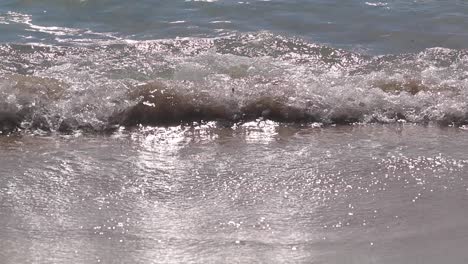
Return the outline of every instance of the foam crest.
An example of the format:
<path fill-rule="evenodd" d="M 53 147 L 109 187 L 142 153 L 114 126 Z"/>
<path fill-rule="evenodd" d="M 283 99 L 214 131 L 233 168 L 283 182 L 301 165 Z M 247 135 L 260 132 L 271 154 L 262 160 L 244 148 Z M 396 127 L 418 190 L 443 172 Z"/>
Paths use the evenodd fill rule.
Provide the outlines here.
<path fill-rule="evenodd" d="M 75 46 L 0 45 L 0 55 L 3 59 L 0 65 L 0 123 L 4 124 L 2 131 L 35 130 L 70 132 L 81 129 L 92 132 L 111 131 L 119 126 L 134 127 L 141 125 L 162 126 L 215 121 L 224 126 L 261 119 L 285 123 L 301 124 L 319 122 L 324 124 L 381 123 L 408 122 L 425 124 L 430 123 L 461 126 L 468 123 L 467 89 L 468 85 L 468 55 L 467 51 L 433 48 L 414 54 L 390 55 L 372 57 L 304 41 L 261 32 L 254 34 L 241 34 L 223 38 L 189 39 L 106 43 Z"/>

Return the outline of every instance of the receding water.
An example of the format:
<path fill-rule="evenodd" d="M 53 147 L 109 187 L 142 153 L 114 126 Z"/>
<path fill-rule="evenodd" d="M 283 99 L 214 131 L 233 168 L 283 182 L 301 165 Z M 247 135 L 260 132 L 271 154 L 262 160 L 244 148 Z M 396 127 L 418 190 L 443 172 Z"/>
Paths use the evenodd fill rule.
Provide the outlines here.
<path fill-rule="evenodd" d="M 154 128 L 136 132 L 123 132 L 110 137 L 40 137 L 30 136 L 1 138 L 1 164 L 0 256 L 3 263 L 150 263 L 291 262 L 314 263 L 465 263 L 468 259 L 466 252 L 468 221 L 468 168 L 466 132 L 453 128 L 424 127 L 411 125 L 394 126 L 378 125 L 319 128 L 295 128 L 279 126 L 267 122 L 263 124 L 247 124 L 237 128 L 191 127 Z"/>
<path fill-rule="evenodd" d="M 195 1 L 49 0 L 3 0 L 0 9 L 0 263 L 379 263 L 468 263 L 468 155 L 468 53 L 467 49 L 468 5 L 463 1 L 331 1 L 309 0 L 233 1 L 229 0 Z"/>

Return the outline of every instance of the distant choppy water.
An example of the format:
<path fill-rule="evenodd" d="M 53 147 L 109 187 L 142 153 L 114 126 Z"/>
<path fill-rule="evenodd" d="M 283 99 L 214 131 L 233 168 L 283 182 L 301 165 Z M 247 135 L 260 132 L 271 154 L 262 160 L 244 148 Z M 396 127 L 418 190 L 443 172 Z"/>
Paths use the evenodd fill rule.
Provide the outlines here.
<path fill-rule="evenodd" d="M 273 33 L 305 38 L 314 42 L 327 43 L 335 47 L 374 53 L 392 53 L 415 52 L 430 47 L 465 48 L 468 41 L 467 26 L 468 4 L 464 1 L 411 0 L 379 1 L 358 0 L 344 1 L 296 0 L 292 1 L 274 0 L 269 1 L 197 0 L 160 1 L 150 0 L 131 1 L 119 0 L 51 0 L 38 1 L 22 0 L 4 0 L 0 5 L 0 16 L 1 42 L 63 43 L 71 40 L 80 41 L 90 41 L 98 39 L 130 39 L 137 40 L 170 39 L 177 37 L 213 37 L 240 32 L 254 32 L 267 30 Z"/>
<path fill-rule="evenodd" d="M 0 227 L 0 263 L 275 263 L 467 263 L 468 161 L 466 154 L 468 121 L 468 4 L 463 1 L 230 1 L 6 0 L 0 2 Z"/>

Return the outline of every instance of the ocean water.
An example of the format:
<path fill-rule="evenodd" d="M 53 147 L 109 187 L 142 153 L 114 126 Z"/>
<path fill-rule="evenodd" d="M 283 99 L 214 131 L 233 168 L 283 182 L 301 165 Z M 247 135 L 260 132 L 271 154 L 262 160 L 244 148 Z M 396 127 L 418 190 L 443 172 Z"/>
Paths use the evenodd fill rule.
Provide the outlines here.
<path fill-rule="evenodd" d="M 274 0 L 252 1 L 210 0 L 161 1 L 85 0 L 0 0 L 0 243 L 0 263 L 467 263 L 468 218 L 468 133 L 468 3 L 459 0 L 369 1 Z"/>

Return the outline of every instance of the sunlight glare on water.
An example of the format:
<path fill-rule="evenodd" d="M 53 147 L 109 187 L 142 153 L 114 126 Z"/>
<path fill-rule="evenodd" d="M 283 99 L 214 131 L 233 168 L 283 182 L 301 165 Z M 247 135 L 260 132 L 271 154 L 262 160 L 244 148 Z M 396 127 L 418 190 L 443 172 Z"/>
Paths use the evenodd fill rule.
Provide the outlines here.
<path fill-rule="evenodd" d="M 468 263 L 465 246 L 468 242 L 468 162 L 467 155 L 468 98 L 467 3 L 460 1 L 273 0 L 269 1 L 101 0 L 0 0 L 0 263 L 380 263 Z"/>

